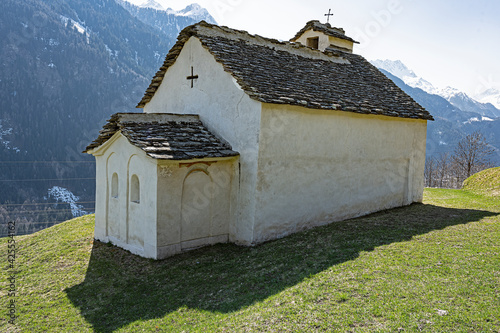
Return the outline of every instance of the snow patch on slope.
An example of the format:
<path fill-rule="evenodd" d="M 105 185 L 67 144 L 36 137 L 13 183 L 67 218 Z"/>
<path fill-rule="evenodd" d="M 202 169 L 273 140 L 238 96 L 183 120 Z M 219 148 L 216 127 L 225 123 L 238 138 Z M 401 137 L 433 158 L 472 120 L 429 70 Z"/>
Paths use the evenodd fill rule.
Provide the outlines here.
<path fill-rule="evenodd" d="M 2 120 L 0 120 L 0 143 L 4 148 L 8 150 L 12 150 L 18 153 L 21 151 L 19 148 L 11 146 L 11 141 L 8 140 L 4 137 L 11 135 L 12 135 L 13 129 L 14 128 L 4 128 L 3 123 L 2 125 Z"/>
<path fill-rule="evenodd" d="M 83 22 L 78 22 L 72 19 L 62 15 L 60 15 L 61 22 L 66 26 L 70 25 L 70 26 L 81 34 L 85 35 L 87 40 L 87 43 L 90 43 L 90 34 L 88 30 Z"/>
<path fill-rule="evenodd" d="M 83 206 L 77 204 L 77 202 L 80 198 L 67 189 L 62 187 L 54 186 L 48 190 L 48 198 L 53 198 L 57 202 L 68 203 L 70 207 L 73 217 L 77 217 L 82 216 L 89 213 L 83 210 Z"/>
<path fill-rule="evenodd" d="M 483 116 L 479 117 L 475 117 L 471 118 L 467 121 L 464 122 L 464 124 L 470 124 L 474 122 L 494 121 L 495 120 L 488 117 Z"/>

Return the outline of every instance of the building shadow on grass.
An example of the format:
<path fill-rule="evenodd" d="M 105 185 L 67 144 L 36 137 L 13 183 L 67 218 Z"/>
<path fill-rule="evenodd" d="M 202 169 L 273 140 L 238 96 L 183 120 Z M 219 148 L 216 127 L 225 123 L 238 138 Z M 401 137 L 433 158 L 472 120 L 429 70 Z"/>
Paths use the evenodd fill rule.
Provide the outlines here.
<path fill-rule="evenodd" d="M 136 321 L 160 318 L 174 311 L 188 311 L 192 309 L 223 313 L 233 312 L 273 295 L 335 265 L 357 258 L 361 252 L 371 251 L 377 247 L 393 243 L 407 241 L 416 236 L 455 225 L 478 221 L 485 217 L 499 215 L 492 212 L 446 208 L 429 205 L 415 204 L 408 207 L 394 209 L 351 220 L 333 223 L 327 226 L 316 228 L 251 248 L 225 244 L 207 247 L 159 261 L 141 258 L 114 246 L 98 242 L 94 242 L 85 279 L 82 283 L 65 290 L 70 300 L 97 332 L 110 332 Z"/>

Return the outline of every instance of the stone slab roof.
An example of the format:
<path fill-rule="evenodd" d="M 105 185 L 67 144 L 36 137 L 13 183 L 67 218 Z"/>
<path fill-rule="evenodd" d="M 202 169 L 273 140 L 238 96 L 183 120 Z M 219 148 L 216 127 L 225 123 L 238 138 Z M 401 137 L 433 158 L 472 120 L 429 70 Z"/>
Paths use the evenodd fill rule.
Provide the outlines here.
<path fill-rule="evenodd" d="M 346 40 L 359 44 L 360 43 L 351 38 L 345 35 L 344 29 L 331 27 L 329 23 L 324 24 L 316 20 L 306 22 L 306 26 L 299 31 L 290 41 L 294 42 L 304 33 L 309 30 L 318 31 L 325 33 L 326 35 Z"/>
<path fill-rule="evenodd" d="M 233 151 L 229 144 L 216 137 L 202 123 L 197 115 L 152 114 L 148 113 L 115 113 L 108 121 L 101 131 L 99 136 L 85 149 L 84 153 L 89 153 L 109 140 L 113 135 L 119 131 L 126 137 L 131 144 L 145 151 L 147 155 L 155 159 L 172 160 L 189 160 L 193 159 L 230 157 L 240 155 Z"/>
<path fill-rule="evenodd" d="M 223 67 L 225 71 L 231 74 L 240 86 L 252 99 L 266 103 L 295 105 L 313 109 L 338 110 L 357 113 L 416 119 L 434 120 L 431 115 L 376 68 L 361 56 L 340 51 L 329 50 L 324 52 L 307 47 L 299 43 L 283 42 L 224 27 L 209 24 L 203 21 L 183 30 L 178 37 L 177 42 L 167 55 L 163 65 L 154 77 L 144 96 L 137 107 L 142 108 L 151 100 L 162 81 L 169 67 L 173 65 L 187 40 L 195 36 Z"/>

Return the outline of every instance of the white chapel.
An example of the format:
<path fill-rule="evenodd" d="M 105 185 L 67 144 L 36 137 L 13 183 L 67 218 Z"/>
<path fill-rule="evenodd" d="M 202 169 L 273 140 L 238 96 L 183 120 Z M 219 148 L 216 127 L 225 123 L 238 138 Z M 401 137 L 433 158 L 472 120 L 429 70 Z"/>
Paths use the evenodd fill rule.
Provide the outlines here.
<path fill-rule="evenodd" d="M 226 242 L 251 245 L 285 236 L 304 229 L 422 201 L 427 121 L 433 119 L 429 113 L 362 57 L 353 53 L 354 40 L 345 35 L 344 30 L 312 20 L 288 43 L 202 22 L 183 29 L 138 106 L 143 113 L 115 113 L 101 131 L 99 137 L 84 150 L 96 158 L 96 200 L 95 239 L 112 243 L 144 257 L 159 259 L 202 246 Z"/>

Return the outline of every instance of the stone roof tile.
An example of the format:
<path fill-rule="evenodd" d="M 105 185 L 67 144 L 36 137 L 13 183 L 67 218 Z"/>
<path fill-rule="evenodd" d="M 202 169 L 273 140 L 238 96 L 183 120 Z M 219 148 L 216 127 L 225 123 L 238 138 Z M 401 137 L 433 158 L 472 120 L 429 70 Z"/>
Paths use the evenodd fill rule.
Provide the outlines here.
<path fill-rule="evenodd" d="M 187 40 L 193 36 L 199 39 L 202 44 L 214 57 L 216 61 L 222 64 L 223 68 L 235 78 L 241 88 L 253 99 L 266 103 L 296 105 L 314 109 L 337 110 L 366 114 L 382 115 L 394 117 L 433 120 L 431 115 L 376 68 L 361 56 L 341 51 L 331 51 L 324 53 L 299 44 L 278 41 L 248 34 L 247 32 L 209 24 L 203 21 L 195 25 L 186 28 L 180 33 L 177 42 L 167 55 L 164 63 L 153 79 L 143 98 L 137 107 L 142 108 L 152 99 L 167 70 L 176 60 Z"/>
<path fill-rule="evenodd" d="M 218 138 L 205 128 L 197 115 L 152 114 L 148 113 L 118 113 L 111 116 L 107 123 L 100 132 L 99 136 L 85 149 L 84 153 L 89 152 L 103 144 L 119 131 L 126 137 L 131 144 L 145 151 L 147 155 L 155 159 L 178 160 L 186 160 L 206 158 L 220 158 L 240 155 L 232 150 L 230 145 Z"/>

